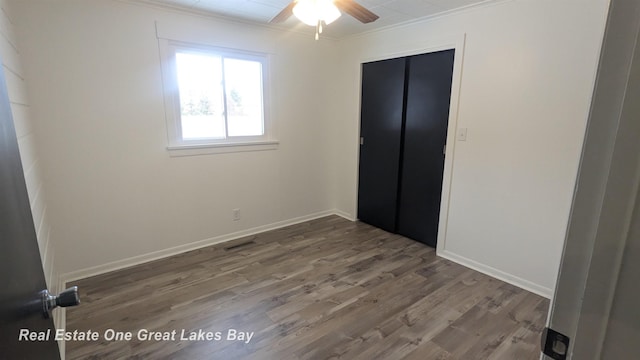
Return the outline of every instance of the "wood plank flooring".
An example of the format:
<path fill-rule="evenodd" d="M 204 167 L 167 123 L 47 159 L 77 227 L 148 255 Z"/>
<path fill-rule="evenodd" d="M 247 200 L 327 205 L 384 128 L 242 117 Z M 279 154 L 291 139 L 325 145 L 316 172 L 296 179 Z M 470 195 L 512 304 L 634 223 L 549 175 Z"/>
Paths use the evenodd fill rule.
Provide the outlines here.
<path fill-rule="evenodd" d="M 512 360 L 539 359 L 539 337 L 546 319 L 548 300 L 436 256 L 434 249 L 413 241 L 358 222 L 351 222 L 335 216 L 320 219 L 213 246 L 68 284 L 79 285 L 82 305 L 67 309 L 67 331 L 97 331 L 99 341 L 70 341 L 66 343 L 67 359 L 290 359 L 487 359 Z M 162 341 L 138 339 L 138 330 L 170 332 L 176 330 L 175 339 Z M 221 332 L 221 340 L 180 340 L 182 329 L 188 334 L 192 332 Z M 133 333 L 131 341 L 106 341 L 107 329 Z M 249 342 L 227 339 L 229 329 L 254 334 Z"/>

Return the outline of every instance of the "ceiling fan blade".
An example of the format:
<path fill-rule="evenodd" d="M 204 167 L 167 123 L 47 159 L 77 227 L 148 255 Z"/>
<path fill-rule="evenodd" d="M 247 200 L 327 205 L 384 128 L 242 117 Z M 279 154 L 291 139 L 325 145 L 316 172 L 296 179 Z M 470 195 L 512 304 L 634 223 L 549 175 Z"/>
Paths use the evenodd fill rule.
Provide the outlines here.
<path fill-rule="evenodd" d="M 369 23 L 378 20 L 379 16 L 370 11 L 361 5 L 352 0 L 335 0 L 334 3 L 340 10 L 350 15 L 356 19 L 363 23 Z"/>
<path fill-rule="evenodd" d="M 296 4 L 297 0 L 294 0 L 288 5 L 279 13 L 268 22 L 271 23 L 280 23 L 286 21 L 293 13 L 293 9 Z"/>

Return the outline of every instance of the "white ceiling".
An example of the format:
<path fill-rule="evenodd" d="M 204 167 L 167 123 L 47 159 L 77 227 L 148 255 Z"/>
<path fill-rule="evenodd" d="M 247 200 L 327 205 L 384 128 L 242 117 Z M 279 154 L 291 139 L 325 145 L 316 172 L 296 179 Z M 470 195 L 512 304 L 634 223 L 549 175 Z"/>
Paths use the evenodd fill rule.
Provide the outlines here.
<path fill-rule="evenodd" d="M 459 8 L 495 0 L 356 0 L 356 1 L 381 17 L 374 22 L 367 24 L 362 24 L 345 13 L 337 20 L 325 28 L 325 35 L 338 38 L 388 26 L 395 25 L 416 19 L 429 16 Z M 207 13 L 256 22 L 265 24 L 291 2 L 291 0 L 134 0 L 137 2 L 150 3 L 163 6 Z M 305 27 L 312 34 L 314 27 L 303 25 L 293 16 L 283 24 L 275 25 L 290 28 Z"/>

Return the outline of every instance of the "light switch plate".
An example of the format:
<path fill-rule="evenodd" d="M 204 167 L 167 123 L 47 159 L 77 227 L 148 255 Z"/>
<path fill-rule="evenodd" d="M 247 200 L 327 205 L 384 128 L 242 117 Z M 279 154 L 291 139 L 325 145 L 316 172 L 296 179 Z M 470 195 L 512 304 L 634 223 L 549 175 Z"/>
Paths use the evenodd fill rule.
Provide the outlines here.
<path fill-rule="evenodd" d="M 457 130 L 457 134 L 456 136 L 458 141 L 466 141 L 467 137 L 467 128 L 460 128 Z"/>

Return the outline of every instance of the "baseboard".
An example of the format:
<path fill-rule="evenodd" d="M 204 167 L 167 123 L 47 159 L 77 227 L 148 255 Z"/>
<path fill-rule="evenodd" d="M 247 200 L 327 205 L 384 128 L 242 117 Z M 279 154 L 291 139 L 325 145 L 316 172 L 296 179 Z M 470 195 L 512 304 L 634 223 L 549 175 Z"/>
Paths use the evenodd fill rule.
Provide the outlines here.
<path fill-rule="evenodd" d="M 351 221 L 356 221 L 351 214 L 335 209 L 333 209 L 260 226 L 232 233 L 206 239 L 178 246 L 120 260 L 59 275 L 59 282 L 58 291 L 64 290 L 69 282 L 145 263 L 205 247 L 272 230 L 312 220 L 331 215 L 336 215 Z M 445 250 L 437 253 L 442 257 L 516 286 L 549 299 L 553 296 L 553 289 L 547 288 L 513 275 Z M 58 328 L 65 328 L 64 309 L 60 309 L 60 319 L 56 324 Z"/>
<path fill-rule="evenodd" d="M 541 286 L 532 282 L 510 274 L 459 255 L 458 255 L 445 250 L 437 253 L 437 255 L 457 263 L 464 266 L 480 272 L 523 289 L 551 300 L 553 293 L 553 289 Z"/>
<path fill-rule="evenodd" d="M 355 217 L 348 213 L 334 208 L 333 213 L 334 214 L 350 221 L 356 221 L 357 219 Z"/>
<path fill-rule="evenodd" d="M 156 260 L 164 258 L 205 247 L 268 231 L 312 220 L 331 215 L 345 216 L 335 210 L 328 210 L 260 226 L 228 234 L 218 236 L 190 243 L 124 259 L 71 272 L 61 275 L 61 280 L 64 286 L 69 282 L 90 277 Z"/>

